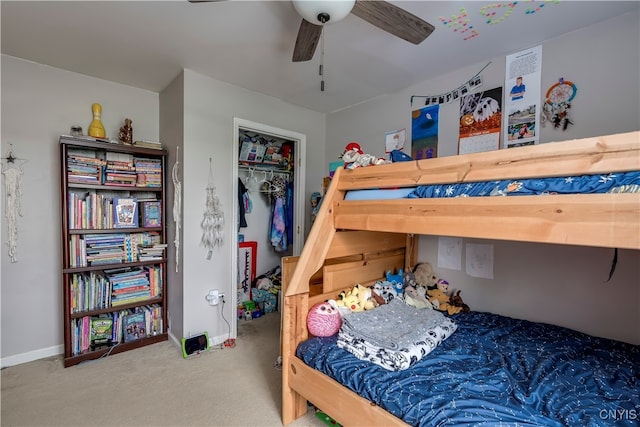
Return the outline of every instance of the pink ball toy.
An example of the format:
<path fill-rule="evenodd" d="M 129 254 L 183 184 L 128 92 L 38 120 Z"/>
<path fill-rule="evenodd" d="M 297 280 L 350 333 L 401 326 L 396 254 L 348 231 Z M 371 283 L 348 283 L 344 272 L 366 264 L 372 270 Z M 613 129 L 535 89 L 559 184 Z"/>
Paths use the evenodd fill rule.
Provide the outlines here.
<path fill-rule="evenodd" d="M 309 333 L 315 336 L 322 337 L 327 337 L 336 334 L 339 330 L 342 324 L 342 319 L 337 309 L 332 306 L 329 302 L 322 302 L 314 305 L 309 311 L 307 317 L 307 325 Z"/>

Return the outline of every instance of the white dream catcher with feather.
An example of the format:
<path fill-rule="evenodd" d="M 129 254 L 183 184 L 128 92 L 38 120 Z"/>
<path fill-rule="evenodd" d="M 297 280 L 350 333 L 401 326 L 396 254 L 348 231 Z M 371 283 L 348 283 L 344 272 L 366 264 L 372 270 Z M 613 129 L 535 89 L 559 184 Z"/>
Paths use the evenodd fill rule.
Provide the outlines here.
<path fill-rule="evenodd" d="M 222 245 L 223 238 L 224 215 L 222 206 L 216 193 L 216 189 L 213 178 L 212 160 L 210 157 L 210 167 L 209 171 L 208 184 L 206 188 L 206 208 L 201 225 L 203 232 L 201 243 L 208 251 L 207 258 L 210 261 L 214 249 Z"/>
<path fill-rule="evenodd" d="M 177 147 L 176 161 L 172 169 L 172 179 L 174 186 L 173 215 L 173 219 L 175 224 L 175 232 L 174 245 L 176 249 L 175 258 L 175 271 L 178 272 L 179 266 L 179 254 L 181 222 L 181 183 L 179 179 L 179 147 Z"/>
<path fill-rule="evenodd" d="M 23 164 L 26 160 L 14 157 L 11 150 L 7 157 L 2 159 L 8 162 L 2 167 L 2 174 L 4 178 L 5 202 L 5 215 L 7 219 L 7 238 L 8 254 L 12 263 L 17 262 L 18 216 L 22 216 L 21 205 L 22 194 L 23 192 L 22 188 Z M 9 164 L 15 164 L 18 160 L 17 167 L 9 167 Z"/>

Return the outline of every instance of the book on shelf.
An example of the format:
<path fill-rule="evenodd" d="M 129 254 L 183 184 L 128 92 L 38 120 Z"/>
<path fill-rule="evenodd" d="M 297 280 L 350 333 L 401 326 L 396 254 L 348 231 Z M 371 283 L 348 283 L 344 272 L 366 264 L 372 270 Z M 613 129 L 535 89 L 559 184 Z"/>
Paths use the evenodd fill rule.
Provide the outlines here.
<path fill-rule="evenodd" d="M 147 329 L 145 315 L 143 312 L 138 312 L 123 316 L 123 325 L 124 342 L 129 342 L 146 337 L 147 335 Z"/>
<path fill-rule="evenodd" d="M 110 316 L 100 316 L 91 318 L 91 324 L 90 345 L 92 350 L 107 346 L 111 346 L 113 341 L 113 318 Z"/>
<path fill-rule="evenodd" d="M 134 141 L 133 145 L 137 147 L 151 148 L 154 149 L 162 149 L 162 144 L 158 141 L 138 140 L 139 141 Z"/>
<path fill-rule="evenodd" d="M 136 198 L 126 197 L 114 197 L 113 201 L 114 221 L 114 228 L 138 227 L 138 210 Z"/>
<path fill-rule="evenodd" d="M 139 261 L 143 261 L 162 260 L 164 257 L 164 252 L 167 247 L 167 244 L 155 244 L 151 245 L 139 245 L 137 252 Z"/>
<path fill-rule="evenodd" d="M 162 226 L 162 206 L 160 201 L 146 201 L 140 203 L 140 211 L 142 226 L 145 227 L 158 227 Z"/>
<path fill-rule="evenodd" d="M 61 135 L 60 139 L 67 139 L 73 141 L 80 142 L 84 141 L 93 142 L 100 142 L 111 143 L 111 140 L 107 138 L 93 137 L 86 135 L 70 136 L 72 135 Z"/>

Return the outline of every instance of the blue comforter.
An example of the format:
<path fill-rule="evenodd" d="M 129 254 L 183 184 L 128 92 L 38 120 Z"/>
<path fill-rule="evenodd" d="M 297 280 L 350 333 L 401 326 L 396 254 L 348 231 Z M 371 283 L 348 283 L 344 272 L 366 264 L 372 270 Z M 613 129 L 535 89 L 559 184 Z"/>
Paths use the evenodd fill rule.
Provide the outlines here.
<path fill-rule="evenodd" d="M 407 370 L 393 372 L 359 359 L 335 345 L 336 337 L 314 338 L 300 344 L 297 354 L 305 363 L 321 371 L 410 424 L 418 426 L 500 425 L 519 426 L 603 426 L 620 425 L 637 426 L 640 420 L 640 346 L 594 337 L 557 326 L 514 319 L 489 313 L 473 312 L 454 316 L 458 329 L 426 357 Z"/>
<path fill-rule="evenodd" d="M 594 175 L 584 175 L 580 176 L 500 180 L 494 181 L 463 183 L 425 185 L 416 187 L 407 197 L 412 198 L 437 198 L 460 197 L 495 196 L 561 194 L 573 194 L 623 192 L 640 192 L 640 172 L 636 171 Z"/>

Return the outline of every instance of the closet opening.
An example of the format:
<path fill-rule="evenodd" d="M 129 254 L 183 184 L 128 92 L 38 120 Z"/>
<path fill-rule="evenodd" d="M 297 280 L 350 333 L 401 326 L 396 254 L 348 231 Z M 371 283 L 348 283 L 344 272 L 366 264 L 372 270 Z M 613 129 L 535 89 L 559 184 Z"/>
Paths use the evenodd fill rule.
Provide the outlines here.
<path fill-rule="evenodd" d="M 261 316 L 281 312 L 281 257 L 300 255 L 304 242 L 305 218 L 305 161 L 306 135 L 238 118 L 234 118 L 233 139 L 234 189 L 233 194 L 238 194 L 238 200 L 234 203 L 232 243 L 237 250 L 232 251 L 232 265 L 237 267 L 237 289 L 231 301 L 238 314 L 233 317 L 235 324 L 233 328 L 237 331 L 237 322 L 257 319 Z"/>

